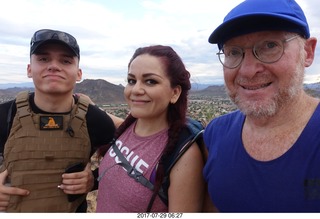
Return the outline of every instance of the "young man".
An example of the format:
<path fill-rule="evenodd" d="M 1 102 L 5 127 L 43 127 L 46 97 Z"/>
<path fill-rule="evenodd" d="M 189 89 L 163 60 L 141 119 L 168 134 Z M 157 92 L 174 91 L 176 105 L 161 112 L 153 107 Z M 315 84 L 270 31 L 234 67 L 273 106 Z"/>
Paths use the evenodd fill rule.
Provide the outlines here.
<path fill-rule="evenodd" d="M 0 152 L 5 157 L 0 170 L 0 210 L 11 212 L 68 212 L 85 211 L 85 208 L 80 209 L 79 205 L 85 203 L 85 194 L 93 188 L 93 177 L 89 163 L 90 157 L 100 145 L 107 144 L 113 137 L 115 127 L 112 119 L 106 113 L 90 103 L 89 99 L 84 96 L 77 96 L 72 93 L 77 81 L 81 80 L 83 71 L 79 68 L 80 50 L 75 38 L 68 33 L 56 30 L 43 29 L 35 32 L 31 40 L 30 49 L 30 63 L 27 67 L 27 76 L 33 79 L 35 89 L 34 93 L 20 93 L 15 100 L 0 104 Z M 11 186 L 4 185 L 8 180 Z"/>
<path fill-rule="evenodd" d="M 228 13 L 222 24 L 215 29 L 209 38 L 209 43 L 218 44 L 219 51 L 218 56 L 223 66 L 224 78 L 228 94 L 239 110 L 213 120 L 205 129 L 204 138 L 208 151 L 208 160 L 204 169 L 204 175 L 207 182 L 211 200 L 219 211 L 224 212 L 320 212 L 320 113 L 319 100 L 310 96 L 304 91 L 303 86 L 305 68 L 310 66 L 314 59 L 317 40 L 310 36 L 307 20 L 300 6 L 293 0 L 246 0 Z"/>

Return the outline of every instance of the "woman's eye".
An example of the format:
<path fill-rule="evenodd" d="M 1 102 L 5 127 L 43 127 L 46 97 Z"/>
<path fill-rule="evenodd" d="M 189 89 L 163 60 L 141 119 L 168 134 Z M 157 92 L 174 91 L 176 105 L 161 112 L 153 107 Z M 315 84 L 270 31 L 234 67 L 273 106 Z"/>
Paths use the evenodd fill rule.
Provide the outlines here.
<path fill-rule="evenodd" d="M 130 84 L 135 84 L 135 80 L 133 79 L 127 79 L 127 83 Z"/>
<path fill-rule="evenodd" d="M 147 81 L 146 79 L 146 84 L 153 85 L 157 84 L 158 82 L 157 81 L 152 79 L 148 79 Z"/>

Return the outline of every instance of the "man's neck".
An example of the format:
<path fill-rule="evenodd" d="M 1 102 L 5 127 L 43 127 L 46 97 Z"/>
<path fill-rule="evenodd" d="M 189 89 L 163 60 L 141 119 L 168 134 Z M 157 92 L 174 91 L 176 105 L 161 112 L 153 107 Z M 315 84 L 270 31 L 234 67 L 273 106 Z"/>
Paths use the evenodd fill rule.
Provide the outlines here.
<path fill-rule="evenodd" d="M 290 126 L 292 122 L 303 119 L 303 115 L 310 118 L 313 113 L 319 102 L 319 99 L 308 96 L 306 93 L 302 92 L 299 96 L 289 101 L 278 110 L 275 115 L 271 116 L 251 117 L 247 116 L 246 123 L 253 127 L 260 128 L 268 128 L 268 127 L 273 129 L 282 126 L 286 124 Z"/>
<path fill-rule="evenodd" d="M 243 125 L 242 138 L 243 144 L 247 152 L 254 158 L 258 160 L 265 161 L 271 160 L 277 158 L 282 155 L 292 147 L 299 137 L 306 126 L 317 107 L 319 103 L 319 100 L 302 94 L 302 98 L 294 104 L 280 110 L 278 114 L 272 117 L 260 119 L 247 117 L 244 126 Z"/>
<path fill-rule="evenodd" d="M 71 111 L 75 101 L 73 96 L 72 93 L 67 95 L 56 95 L 58 94 L 50 95 L 44 95 L 36 93 L 35 92 L 34 101 L 35 105 L 40 109 L 47 112 L 58 113 L 63 113 Z"/>

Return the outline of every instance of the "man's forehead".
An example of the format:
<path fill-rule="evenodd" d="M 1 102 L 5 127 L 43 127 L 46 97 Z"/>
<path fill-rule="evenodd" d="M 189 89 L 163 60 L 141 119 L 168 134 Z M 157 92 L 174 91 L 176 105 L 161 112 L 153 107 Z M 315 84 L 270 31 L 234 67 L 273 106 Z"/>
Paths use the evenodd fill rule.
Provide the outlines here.
<path fill-rule="evenodd" d="M 282 38 L 285 34 L 285 32 L 283 31 L 258 31 L 260 32 L 255 32 L 238 36 L 232 38 L 228 40 L 225 44 L 225 45 L 229 45 L 234 43 L 237 42 L 243 41 L 248 43 L 260 40 L 267 39 L 265 40 L 277 39 Z"/>

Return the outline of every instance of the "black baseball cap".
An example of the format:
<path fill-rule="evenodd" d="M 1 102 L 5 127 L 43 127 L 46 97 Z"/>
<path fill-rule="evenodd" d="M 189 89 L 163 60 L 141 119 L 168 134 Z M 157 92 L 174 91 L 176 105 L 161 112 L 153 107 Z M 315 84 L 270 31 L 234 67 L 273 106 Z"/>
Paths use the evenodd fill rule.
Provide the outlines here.
<path fill-rule="evenodd" d="M 42 29 L 37 31 L 36 31 L 31 39 L 30 46 L 30 55 L 34 54 L 39 47 L 40 46 L 46 43 L 53 42 L 60 43 L 66 46 L 72 50 L 76 57 L 77 56 L 80 60 L 80 49 L 75 37 L 68 33 L 56 30 L 46 29 Z"/>

